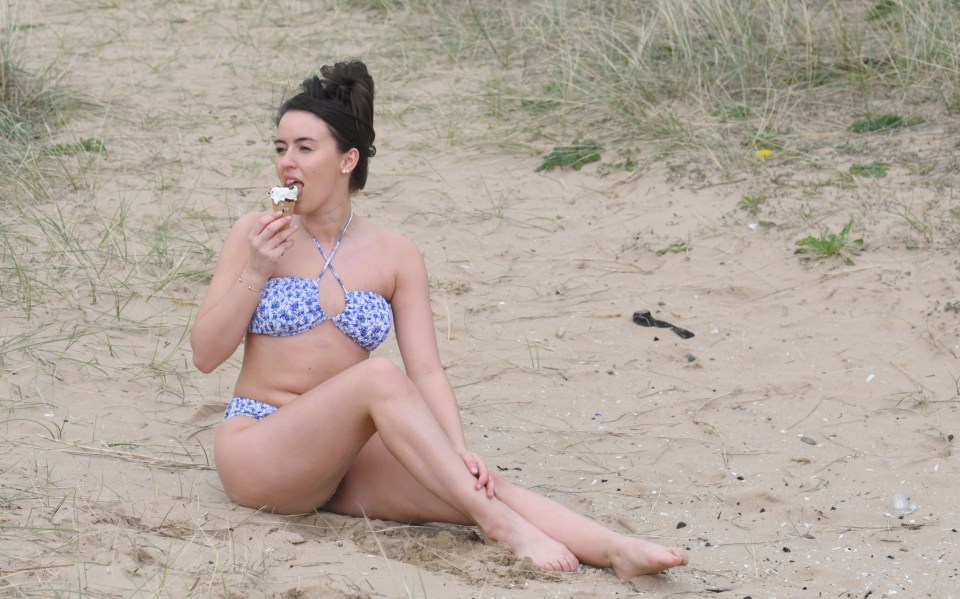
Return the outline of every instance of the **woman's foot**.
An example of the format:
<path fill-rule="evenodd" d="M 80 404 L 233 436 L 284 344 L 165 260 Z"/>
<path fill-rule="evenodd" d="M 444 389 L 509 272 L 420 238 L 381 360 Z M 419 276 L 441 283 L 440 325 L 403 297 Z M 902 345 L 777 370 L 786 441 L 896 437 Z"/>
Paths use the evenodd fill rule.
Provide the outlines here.
<path fill-rule="evenodd" d="M 611 556 L 611 566 L 615 574 L 619 579 L 624 580 L 643 575 L 653 574 L 673 567 L 685 565 L 690 561 L 686 552 L 677 547 L 667 547 L 633 537 L 619 537 L 613 548 Z"/>
<path fill-rule="evenodd" d="M 506 544 L 517 557 L 529 557 L 535 565 L 546 570 L 554 571 L 573 572 L 579 568 L 579 562 L 575 555 L 564 545 L 553 539 L 512 511 L 507 510 L 508 514 L 506 522 L 501 522 L 485 531 L 491 539 Z"/>

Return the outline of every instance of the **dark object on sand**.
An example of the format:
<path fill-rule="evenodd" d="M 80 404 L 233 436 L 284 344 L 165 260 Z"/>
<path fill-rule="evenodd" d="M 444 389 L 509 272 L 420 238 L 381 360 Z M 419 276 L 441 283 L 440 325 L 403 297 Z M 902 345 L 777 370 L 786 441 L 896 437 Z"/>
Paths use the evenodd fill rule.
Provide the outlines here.
<path fill-rule="evenodd" d="M 661 320 L 654 319 L 650 311 L 645 310 L 643 311 L 638 311 L 633 314 L 633 321 L 640 326 L 660 328 L 668 328 L 682 338 L 687 339 L 694 337 L 694 333 Z"/>

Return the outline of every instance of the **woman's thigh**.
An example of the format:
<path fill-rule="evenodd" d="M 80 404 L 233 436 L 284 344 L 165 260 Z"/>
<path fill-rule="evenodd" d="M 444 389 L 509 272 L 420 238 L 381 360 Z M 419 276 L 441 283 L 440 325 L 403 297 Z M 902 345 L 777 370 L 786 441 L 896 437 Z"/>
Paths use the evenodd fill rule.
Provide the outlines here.
<path fill-rule="evenodd" d="M 284 513 L 304 513 L 321 506 L 330 498 L 355 457 L 375 432 L 368 402 L 375 400 L 371 395 L 382 394 L 384 390 L 371 384 L 377 369 L 383 370 L 385 366 L 368 360 L 336 376 L 292 401 L 260 421 L 239 415 L 222 423 L 216 437 L 215 448 L 216 465 L 225 490 L 234 501 L 249 506 Z"/>

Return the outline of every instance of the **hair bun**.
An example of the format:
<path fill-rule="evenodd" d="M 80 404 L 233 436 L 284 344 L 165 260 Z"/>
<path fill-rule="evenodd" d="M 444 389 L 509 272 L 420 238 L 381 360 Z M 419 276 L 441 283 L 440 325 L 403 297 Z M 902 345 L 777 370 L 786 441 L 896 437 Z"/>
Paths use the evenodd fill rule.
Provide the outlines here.
<path fill-rule="evenodd" d="M 353 105 L 352 98 L 355 94 L 363 98 L 373 98 L 373 81 L 364 63 L 356 61 L 340 62 L 333 65 L 324 65 L 320 71 L 323 81 L 323 97 L 329 99 L 338 99 L 349 105 Z"/>
<path fill-rule="evenodd" d="M 374 84 L 365 64 L 356 60 L 321 66 L 320 77 L 315 76 L 305 81 L 303 85 L 303 90 L 316 99 L 332 100 L 336 99 L 343 103 L 359 121 L 372 129 L 373 123 L 373 110 Z"/>
<path fill-rule="evenodd" d="M 351 92 L 356 88 L 372 88 L 372 79 L 369 74 L 365 64 L 359 61 L 347 61 L 345 62 L 339 62 L 332 65 L 326 65 L 321 68 L 320 73 L 329 86 L 340 88 L 345 88 L 345 90 Z"/>

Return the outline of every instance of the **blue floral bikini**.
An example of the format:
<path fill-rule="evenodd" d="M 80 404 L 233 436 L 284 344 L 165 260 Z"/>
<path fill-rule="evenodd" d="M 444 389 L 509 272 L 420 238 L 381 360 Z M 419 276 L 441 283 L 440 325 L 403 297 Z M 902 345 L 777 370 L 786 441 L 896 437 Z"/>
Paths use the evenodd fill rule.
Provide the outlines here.
<path fill-rule="evenodd" d="M 318 277 L 314 279 L 299 277 L 282 277 L 269 279 L 265 284 L 260 301 L 248 327 L 248 333 L 276 336 L 292 336 L 306 332 L 329 320 L 343 333 L 365 350 L 374 351 L 388 336 L 393 322 L 392 311 L 386 299 L 379 294 L 367 291 L 348 291 L 333 265 L 332 261 L 353 218 L 352 212 L 331 253 L 327 256 L 316 238 L 311 238 L 325 261 Z M 319 297 L 320 281 L 329 269 L 345 293 L 345 306 L 342 313 L 330 316 L 321 306 Z M 276 411 L 276 406 L 248 398 L 239 397 L 234 399 L 227 407 L 224 418 L 240 415 L 261 419 Z"/>

